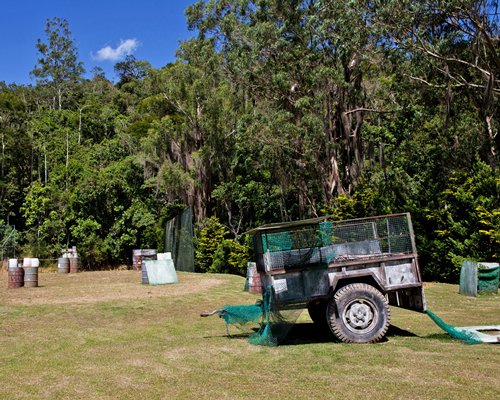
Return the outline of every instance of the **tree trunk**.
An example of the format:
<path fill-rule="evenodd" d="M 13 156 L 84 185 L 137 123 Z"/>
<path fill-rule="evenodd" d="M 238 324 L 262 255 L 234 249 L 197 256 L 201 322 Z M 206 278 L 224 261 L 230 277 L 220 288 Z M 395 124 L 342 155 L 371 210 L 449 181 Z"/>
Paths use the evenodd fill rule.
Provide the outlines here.
<path fill-rule="evenodd" d="M 494 132 L 493 119 L 493 115 L 485 115 L 485 119 L 488 135 L 490 143 L 490 164 L 492 168 L 496 167 L 498 155 L 498 132 Z"/>
<path fill-rule="evenodd" d="M 62 91 L 60 87 L 58 87 L 58 107 L 60 111 L 62 108 Z"/>
<path fill-rule="evenodd" d="M 4 165 L 5 149 L 4 134 L 3 131 L 1 136 L 2 140 L 2 154 L 1 171 L 1 177 L 3 180 L 4 176 Z"/>
<path fill-rule="evenodd" d="M 69 157 L 69 133 L 67 130 L 66 135 L 66 192 L 68 189 L 68 175 Z"/>
<path fill-rule="evenodd" d="M 44 180 L 46 185 L 47 183 L 48 178 L 47 165 L 47 159 L 46 148 L 44 144 Z"/>

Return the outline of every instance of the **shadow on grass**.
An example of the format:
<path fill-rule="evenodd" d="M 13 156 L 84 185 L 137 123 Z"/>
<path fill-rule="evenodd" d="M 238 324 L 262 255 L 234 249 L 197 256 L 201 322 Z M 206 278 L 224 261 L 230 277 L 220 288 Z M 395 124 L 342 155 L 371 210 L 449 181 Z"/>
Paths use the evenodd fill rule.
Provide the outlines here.
<path fill-rule="evenodd" d="M 230 327 L 229 330 L 229 335 L 223 330 L 221 330 L 221 333 L 217 335 L 204 336 L 203 338 L 206 339 L 222 338 L 233 339 L 242 339 L 244 340 L 249 338 L 249 336 L 257 332 L 259 330 L 256 328 L 250 329 L 246 329 L 238 331 L 238 328 Z"/>
<path fill-rule="evenodd" d="M 412 332 L 405 330 L 393 325 L 390 325 L 390 326 L 387 333 L 386 332 L 386 337 L 397 337 L 395 336 L 404 337 L 417 337 L 417 335 Z"/>
<path fill-rule="evenodd" d="M 435 333 L 425 336 L 426 339 L 435 339 L 445 341 L 460 341 L 458 340 L 453 338 L 449 335 L 446 333 Z"/>
<path fill-rule="evenodd" d="M 287 345 L 308 344 L 317 343 L 338 342 L 328 328 L 319 326 L 313 323 L 303 323 L 301 324 L 296 324 L 290 331 L 282 344 Z M 378 343 L 383 343 L 389 341 L 391 337 L 418 337 L 413 333 L 405 330 L 391 324 L 385 337 Z"/>
<path fill-rule="evenodd" d="M 293 345 L 315 343 L 321 343 L 332 342 L 334 339 L 333 335 L 328 331 L 323 329 L 318 328 L 314 323 L 301 323 L 299 324 L 291 324 L 284 327 L 280 326 L 278 329 L 283 330 L 279 333 L 286 334 L 284 339 L 279 341 L 280 345 Z M 258 328 L 255 327 L 249 330 L 247 329 L 239 332 L 235 331 L 236 328 L 232 327 L 229 335 L 218 335 L 204 338 L 225 337 L 229 339 L 247 339 L 252 335 L 258 332 Z"/>
<path fill-rule="evenodd" d="M 279 346 L 287 346 L 324 343 L 338 342 L 331 332 L 328 327 L 323 327 L 313 323 L 296 323 L 285 329 L 288 330 L 284 339 L 279 341 Z M 405 330 L 391 324 L 385 338 L 378 343 L 383 343 L 389 341 L 391 337 L 418 337 L 413 333 Z M 231 339 L 243 340 L 247 339 L 259 329 L 255 328 L 254 329 L 235 332 L 234 329 L 230 329 L 230 335 L 223 334 L 214 336 L 206 337 L 204 338 L 224 337 Z M 445 337 L 448 335 L 436 335 L 436 337 Z"/>
<path fill-rule="evenodd" d="M 319 326 L 313 323 L 299 323 L 293 325 L 288 333 L 284 339 L 280 341 L 280 345 L 296 345 L 307 344 L 326 343 L 330 342 L 335 341 L 334 337 L 327 327 L 323 326 Z"/>

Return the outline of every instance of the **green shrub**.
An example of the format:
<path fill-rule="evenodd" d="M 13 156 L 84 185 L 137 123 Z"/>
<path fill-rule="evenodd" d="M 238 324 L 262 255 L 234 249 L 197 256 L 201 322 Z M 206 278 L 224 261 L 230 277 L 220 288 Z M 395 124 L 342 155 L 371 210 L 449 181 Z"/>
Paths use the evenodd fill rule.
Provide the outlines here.
<path fill-rule="evenodd" d="M 229 238 L 230 233 L 228 228 L 221 224 L 217 217 L 213 216 L 201 222 L 196 229 L 195 234 L 195 270 L 200 272 L 223 273 L 227 273 L 241 275 L 245 275 L 247 263 L 250 258 L 250 249 L 247 243 L 241 244 L 237 240 Z"/>

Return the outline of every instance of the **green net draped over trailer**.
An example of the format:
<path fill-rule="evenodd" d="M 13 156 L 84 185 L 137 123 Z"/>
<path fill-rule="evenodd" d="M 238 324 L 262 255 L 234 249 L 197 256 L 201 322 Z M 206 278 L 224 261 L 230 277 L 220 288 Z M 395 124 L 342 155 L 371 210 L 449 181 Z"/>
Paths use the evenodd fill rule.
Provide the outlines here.
<path fill-rule="evenodd" d="M 254 323 L 257 326 L 255 332 L 249 335 L 248 342 L 255 345 L 270 346 L 276 346 L 282 343 L 293 326 L 300 312 L 299 310 L 287 311 L 280 311 L 274 300 L 273 292 L 271 288 L 264 288 L 262 298 L 253 305 L 228 305 L 224 306 L 221 316 L 227 324 L 236 326 L 241 329 L 250 323 Z"/>
<path fill-rule="evenodd" d="M 258 331 L 250 336 L 248 340 L 250 344 L 265 346 L 276 346 L 284 342 L 289 332 L 293 327 L 297 319 L 301 312 L 301 310 L 283 310 L 277 302 L 272 287 L 263 288 L 262 309 L 262 315 Z"/>
<path fill-rule="evenodd" d="M 276 251 L 291 250 L 293 246 L 292 239 L 289 232 L 284 232 L 282 233 L 272 233 L 262 238 L 262 245 L 265 252 L 270 251 Z"/>
<path fill-rule="evenodd" d="M 418 283 L 416 266 L 411 261 L 416 254 L 414 239 L 409 213 L 340 221 L 334 221 L 327 217 L 323 217 L 300 221 L 266 225 L 247 232 L 253 236 L 255 261 L 262 285 L 262 300 L 254 305 L 248 306 L 225 306 L 220 315 L 227 323 L 238 326 L 258 321 L 257 331 L 249 336 L 249 342 L 253 344 L 274 346 L 286 341 L 287 335 L 304 309 L 314 309 L 315 305 L 321 312 L 322 305 L 331 295 L 331 274 L 335 274 L 345 266 L 369 265 L 376 264 L 377 260 L 383 259 L 388 281 L 400 283 L 405 279 L 405 285 Z M 326 323 L 326 307 L 324 315 Z"/>
<path fill-rule="evenodd" d="M 326 217 L 288 223 L 266 225 L 248 232 L 254 236 L 254 247 L 257 258 L 257 265 L 260 271 L 272 271 L 282 269 L 290 269 L 307 265 L 327 267 L 330 263 L 338 260 L 366 258 L 382 254 L 410 254 L 416 252 L 408 214 L 401 214 L 374 218 L 370 218 L 342 221 L 331 221 Z"/>
<path fill-rule="evenodd" d="M 255 259 L 258 271 L 262 274 L 263 286 L 272 286 L 277 307 L 293 304 L 305 306 L 311 298 L 325 296 L 330 286 L 329 269 L 341 263 L 369 263 L 382 257 L 402 256 L 416 254 L 412 228 L 409 213 L 339 221 L 330 220 L 329 216 L 300 221 L 265 225 L 249 232 L 253 237 Z M 397 270 L 396 276 L 387 279 L 400 279 L 403 275 L 413 282 L 417 280 L 411 265 L 404 265 Z"/>

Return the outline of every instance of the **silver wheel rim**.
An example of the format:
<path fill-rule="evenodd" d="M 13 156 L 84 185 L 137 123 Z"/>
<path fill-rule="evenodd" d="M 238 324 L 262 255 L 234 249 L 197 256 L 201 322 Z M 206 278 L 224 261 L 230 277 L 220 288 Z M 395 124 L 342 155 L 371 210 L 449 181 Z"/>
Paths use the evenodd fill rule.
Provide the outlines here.
<path fill-rule="evenodd" d="M 347 304 L 342 314 L 342 318 L 345 326 L 352 332 L 356 334 L 363 334 L 372 330 L 378 321 L 378 313 L 374 304 L 366 299 L 354 299 Z"/>

